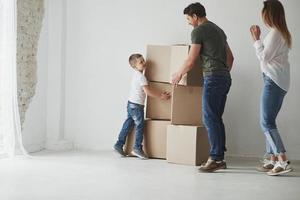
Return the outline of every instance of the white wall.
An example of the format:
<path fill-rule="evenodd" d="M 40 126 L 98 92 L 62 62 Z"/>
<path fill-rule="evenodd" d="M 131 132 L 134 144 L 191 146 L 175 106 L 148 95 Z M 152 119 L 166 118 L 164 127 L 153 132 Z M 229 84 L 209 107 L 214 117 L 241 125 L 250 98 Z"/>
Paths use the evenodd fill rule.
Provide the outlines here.
<path fill-rule="evenodd" d="M 93 0 L 85 1 L 81 0 L 75 1 L 71 0 L 67 2 L 67 24 L 66 73 L 66 105 L 65 130 L 66 138 L 73 140 L 75 147 L 79 148 L 102 149 L 111 149 L 120 129 L 126 113 L 126 106 L 130 80 L 131 76 L 131 70 L 128 64 L 128 56 L 134 52 L 140 52 L 145 54 L 145 50 L 146 44 L 158 44 L 187 43 L 189 39 L 191 27 L 185 26 L 185 20 L 182 14 L 182 9 L 186 4 L 185 2 L 177 3 L 169 3 L 172 1 L 123 1 L 119 0 L 109 1 L 101 1 Z"/>
<path fill-rule="evenodd" d="M 25 147 L 29 152 L 33 152 L 41 150 L 45 148 L 59 150 L 72 148 L 72 142 L 64 140 L 64 135 L 63 131 L 64 123 L 64 114 L 65 110 L 64 105 L 64 91 L 65 77 L 64 73 L 65 59 L 65 22 L 66 9 L 65 5 L 66 1 L 58 0 L 44 0 L 45 9 L 44 20 L 39 44 L 38 55 L 38 64 L 37 68 L 38 72 L 38 78 L 35 96 L 33 98 L 25 117 L 24 129 L 22 133 Z"/>
<path fill-rule="evenodd" d="M 129 55 L 134 52 L 145 53 L 146 44 L 163 44 L 186 43 L 190 42 L 190 32 L 192 28 L 188 26 L 182 13 L 183 8 L 193 1 L 173 1 L 161 0 L 145 1 L 131 0 L 127 1 L 117 0 L 106 1 L 92 0 L 66 0 L 66 15 L 60 17 L 65 18 L 66 22 L 61 30 L 64 36 L 65 56 L 62 66 L 64 73 L 58 72 L 62 76 L 63 102 L 54 102 L 50 108 L 61 109 L 52 112 L 63 112 L 62 117 L 61 130 L 64 130 L 64 137 L 73 142 L 76 148 L 87 149 L 110 149 L 115 141 L 126 114 L 126 102 L 131 74 L 127 61 Z M 206 6 L 208 18 L 222 27 L 227 34 L 229 42 L 235 55 L 235 63 L 232 75 L 233 85 L 230 92 L 224 117 L 227 130 L 228 155 L 249 155 L 262 156 L 264 148 L 264 138 L 259 127 L 259 101 L 262 85 L 258 62 L 255 56 L 249 32 L 250 25 L 254 23 L 261 25 L 260 15 L 262 0 L 243 1 L 235 0 L 222 1 L 214 0 L 207 0 L 201 2 Z M 292 73 L 292 87 L 288 94 L 278 119 L 278 124 L 288 151 L 288 155 L 293 159 L 300 159 L 300 134 L 298 134 L 300 113 L 297 102 L 300 100 L 300 96 L 296 89 L 299 84 L 299 69 L 297 64 L 300 60 L 296 55 L 300 52 L 299 39 L 299 15 L 296 9 L 300 6 L 300 2 L 296 0 L 291 0 L 284 2 L 286 9 L 288 24 L 294 38 L 294 43 L 290 58 Z M 50 39 L 49 43 L 57 43 L 56 39 Z M 50 3 L 58 5 L 59 1 L 50 1 Z M 49 33 L 58 31 L 49 29 Z"/>
<path fill-rule="evenodd" d="M 23 130 L 22 132 L 24 145 L 27 151 L 31 152 L 35 152 L 44 149 L 46 140 L 46 113 L 47 91 L 47 87 L 48 53 L 48 21 L 47 12 L 45 12 L 44 20 L 43 21 L 43 25 L 39 41 L 37 59 L 37 79 L 36 92 L 34 97 L 33 97 L 25 116 L 25 120 L 23 126 Z"/>
<path fill-rule="evenodd" d="M 47 4 L 48 22 L 48 43 L 49 41 L 48 50 L 48 71 L 47 76 L 48 80 L 47 95 L 47 137 L 46 148 L 49 149 L 56 149 L 56 150 L 72 148 L 72 143 L 64 140 L 64 117 L 65 109 L 64 105 L 65 101 L 65 68 L 66 38 L 66 1 L 58 0 L 48 0 L 46 6 Z"/>

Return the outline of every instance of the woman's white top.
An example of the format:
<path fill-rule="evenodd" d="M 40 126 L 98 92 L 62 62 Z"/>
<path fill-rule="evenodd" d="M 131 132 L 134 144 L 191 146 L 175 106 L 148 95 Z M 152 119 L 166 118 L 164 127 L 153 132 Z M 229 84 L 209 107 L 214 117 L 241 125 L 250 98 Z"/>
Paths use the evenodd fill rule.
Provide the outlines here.
<path fill-rule="evenodd" d="M 288 57 L 289 49 L 288 45 L 286 41 L 278 30 L 271 28 L 270 32 L 268 33 L 263 42 L 260 40 L 255 41 L 254 46 L 256 50 L 256 55 L 260 61 L 261 71 L 270 78 L 281 88 L 286 91 L 288 91 L 290 84 L 290 65 L 288 61 Z"/>

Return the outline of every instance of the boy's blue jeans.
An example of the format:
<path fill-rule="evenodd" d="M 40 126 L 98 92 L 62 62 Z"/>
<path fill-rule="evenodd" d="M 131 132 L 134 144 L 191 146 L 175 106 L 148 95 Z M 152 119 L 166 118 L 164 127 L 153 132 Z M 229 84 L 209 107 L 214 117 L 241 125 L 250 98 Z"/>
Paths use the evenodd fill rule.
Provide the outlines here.
<path fill-rule="evenodd" d="M 127 108 L 127 118 L 123 124 L 122 128 L 119 134 L 117 143 L 115 144 L 122 148 L 126 141 L 127 136 L 132 129 L 134 125 L 136 126 L 135 135 L 135 140 L 134 149 L 136 149 L 141 150 L 142 148 L 143 135 L 144 123 L 144 106 L 139 104 L 131 103 L 133 102 L 128 101 Z"/>
<path fill-rule="evenodd" d="M 225 128 L 223 122 L 222 117 L 224 110 L 228 92 L 229 92 L 231 85 L 231 79 L 230 74 L 226 75 L 209 75 L 204 77 L 204 84 L 202 100 L 203 117 L 203 121 L 206 128 L 208 132 L 208 136 L 210 145 L 210 155 L 211 159 L 218 161 L 222 161 L 224 158 L 224 152 L 226 151 L 225 136 Z"/>
<path fill-rule="evenodd" d="M 282 89 L 267 76 L 263 73 L 264 86 L 261 99 L 260 117 L 260 121 L 261 127 L 265 135 L 266 139 L 266 150 L 267 154 L 276 155 L 276 156 L 281 153 L 285 153 L 286 151 L 276 125 L 276 118 L 281 108 L 286 91 Z"/>

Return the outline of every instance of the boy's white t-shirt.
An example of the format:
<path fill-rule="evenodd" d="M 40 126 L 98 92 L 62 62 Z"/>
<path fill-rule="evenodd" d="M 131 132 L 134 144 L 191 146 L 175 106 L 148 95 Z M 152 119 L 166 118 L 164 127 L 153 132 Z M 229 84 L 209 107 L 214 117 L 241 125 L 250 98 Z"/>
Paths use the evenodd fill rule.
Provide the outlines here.
<path fill-rule="evenodd" d="M 140 105 L 144 105 L 145 101 L 146 95 L 143 89 L 143 86 L 148 85 L 148 82 L 146 78 L 143 73 L 137 70 L 134 70 L 132 79 L 131 83 L 131 87 L 128 100 L 133 103 L 140 104 Z"/>

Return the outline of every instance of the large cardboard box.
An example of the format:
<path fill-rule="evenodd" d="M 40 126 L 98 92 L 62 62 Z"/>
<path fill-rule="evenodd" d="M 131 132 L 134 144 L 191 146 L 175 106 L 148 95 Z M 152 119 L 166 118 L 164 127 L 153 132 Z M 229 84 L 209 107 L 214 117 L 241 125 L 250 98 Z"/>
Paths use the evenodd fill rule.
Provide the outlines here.
<path fill-rule="evenodd" d="M 147 67 L 145 73 L 147 80 L 152 81 L 170 83 L 171 78 L 172 74 L 178 71 L 182 66 L 185 60 L 187 59 L 190 46 L 186 45 L 175 45 L 171 46 L 163 45 L 148 45 L 147 48 L 146 61 L 147 59 Z M 201 62 L 200 56 L 196 61 L 195 65 L 192 70 L 182 77 L 182 79 L 179 83 L 180 85 L 199 86 L 203 86 L 203 78 Z"/>
<path fill-rule="evenodd" d="M 190 125 L 202 125 L 202 87 L 194 86 L 179 86 L 175 87 L 168 83 L 164 83 L 150 82 L 149 85 L 155 89 L 171 92 L 172 96 L 170 100 L 166 101 L 151 97 L 147 97 L 146 110 L 146 117 L 152 119 L 156 119 L 171 120 L 171 124 Z"/>
<path fill-rule="evenodd" d="M 173 97 L 172 93 L 173 89 L 172 85 L 167 83 L 163 83 L 149 82 L 149 86 L 154 89 L 156 90 L 165 91 L 169 92 L 172 96 L 170 99 L 171 100 L 163 100 L 156 98 L 152 98 L 154 97 L 147 96 L 146 107 L 146 118 L 155 119 L 167 120 L 171 120 L 171 106 L 173 99 Z"/>
<path fill-rule="evenodd" d="M 167 129 L 167 161 L 171 163 L 183 164 L 190 165 L 199 165 L 207 160 L 209 155 L 209 144 L 208 139 L 207 132 L 205 127 L 195 126 L 187 126 L 173 125 L 169 125 Z"/>
<path fill-rule="evenodd" d="M 171 124 L 171 122 L 170 121 L 160 120 L 146 120 L 145 123 L 144 132 L 143 149 L 146 154 L 151 158 L 155 158 L 166 159 L 166 154 L 167 126 Z M 126 154 L 130 155 L 131 152 L 133 148 L 135 140 L 135 129 L 133 129 L 129 134 L 126 141 L 125 148 L 125 150 L 124 148 Z"/>

